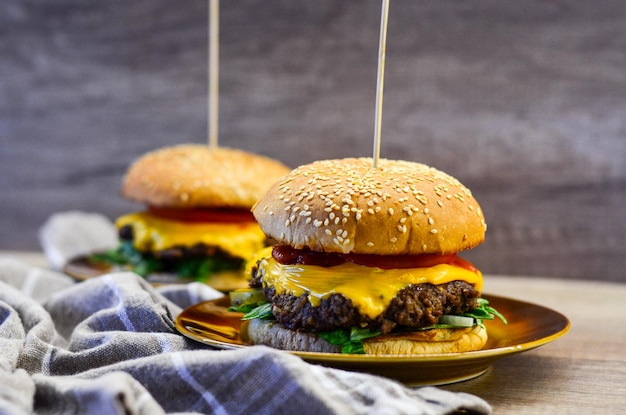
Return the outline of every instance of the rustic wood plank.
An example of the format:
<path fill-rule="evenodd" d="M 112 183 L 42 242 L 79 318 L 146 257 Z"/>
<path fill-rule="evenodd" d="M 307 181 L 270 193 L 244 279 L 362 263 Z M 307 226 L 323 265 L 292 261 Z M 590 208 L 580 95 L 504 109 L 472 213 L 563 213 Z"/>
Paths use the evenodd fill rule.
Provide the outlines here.
<path fill-rule="evenodd" d="M 490 0 L 468 4 L 445 0 L 432 3 L 396 2 L 390 11 L 382 156 L 422 161 L 453 174 L 472 188 L 487 214 L 489 229 L 486 244 L 468 255 L 487 273 L 552 275 L 564 278 L 626 280 L 626 70 L 626 4 L 618 0 L 548 3 L 537 0 L 520 2 Z M 44 2 L 9 0 L 0 3 L 0 247 L 4 249 L 37 248 L 37 228 L 55 211 L 73 209 L 98 211 L 114 217 L 136 206 L 118 198 L 119 182 L 127 164 L 143 152 L 163 145 L 206 141 L 206 3 L 193 1 L 178 6 L 165 1 L 80 3 L 64 0 Z M 379 9 L 377 2 L 342 1 L 241 0 L 222 3 L 220 143 L 270 155 L 294 166 L 317 159 L 371 154 Z"/>

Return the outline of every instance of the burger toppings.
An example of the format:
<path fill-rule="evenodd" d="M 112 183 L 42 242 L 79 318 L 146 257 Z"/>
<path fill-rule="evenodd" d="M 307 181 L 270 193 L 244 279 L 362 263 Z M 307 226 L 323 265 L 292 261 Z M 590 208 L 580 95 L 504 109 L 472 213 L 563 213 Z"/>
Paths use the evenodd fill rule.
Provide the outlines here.
<path fill-rule="evenodd" d="M 381 313 L 373 317 L 363 312 L 348 298 L 341 294 L 333 294 L 321 300 L 319 305 L 313 306 L 306 295 L 297 297 L 291 294 L 280 294 L 272 287 L 265 290 L 267 298 L 273 305 L 272 311 L 278 322 L 291 329 L 318 332 L 329 331 L 337 328 L 366 327 L 386 334 L 399 326 L 417 328 L 429 326 L 438 323 L 440 317 L 445 314 L 462 314 L 476 307 L 479 293 L 468 283 L 459 280 L 437 286 L 428 283 L 408 286 L 398 292 Z"/>
<path fill-rule="evenodd" d="M 335 294 L 340 294 L 351 301 L 353 305 L 360 313 L 373 319 L 382 314 L 399 292 L 411 285 L 425 284 L 440 285 L 455 281 L 464 281 L 479 293 L 482 288 L 482 273 L 452 264 L 440 264 L 430 267 L 387 269 L 366 266 L 347 262 L 330 267 L 310 265 L 282 265 L 267 253 L 267 257 L 259 262 L 256 276 L 260 275 L 263 287 L 273 287 L 278 294 L 288 294 L 298 297 L 306 295 L 306 301 L 315 307 L 320 305 L 321 301 Z M 252 284 L 258 284 L 258 278 L 253 277 Z"/>
<path fill-rule="evenodd" d="M 199 244 L 218 247 L 229 255 L 247 259 L 253 256 L 255 252 L 265 247 L 266 237 L 255 222 L 224 223 L 220 222 L 194 222 L 169 219 L 154 215 L 149 212 L 139 212 L 120 217 L 116 222 L 118 230 L 130 225 L 133 230 L 133 245 L 140 251 L 163 251 L 178 246 L 185 246 L 189 247 Z"/>
<path fill-rule="evenodd" d="M 200 222 L 192 220 L 188 221 L 162 217 L 168 214 L 182 216 L 182 210 L 163 209 L 157 211 L 160 215 L 155 215 L 152 211 L 140 212 L 122 216 L 116 222 L 120 239 L 119 247 L 106 253 L 91 256 L 91 260 L 112 264 L 129 266 L 135 272 L 144 276 L 159 272 L 172 272 L 184 278 L 190 278 L 202 281 L 219 272 L 242 269 L 243 262 L 265 246 L 266 237 L 254 221 L 225 222 Z"/>
<path fill-rule="evenodd" d="M 255 288 L 238 290 L 231 293 L 231 310 L 245 313 L 244 320 L 256 319 L 275 320 L 282 325 L 293 330 L 316 333 L 330 343 L 341 347 L 343 353 L 363 353 L 363 340 L 387 334 L 401 334 L 411 330 L 456 329 L 470 328 L 476 325 L 482 325 L 482 321 L 499 318 L 506 324 L 505 317 L 488 305 L 488 300 L 478 297 L 478 292 L 470 285 L 460 280 L 437 286 L 430 284 L 411 285 L 397 294 L 383 314 L 374 319 L 362 315 L 347 298 L 339 294 L 335 294 L 321 301 L 320 305 L 315 307 L 307 300 L 307 296 L 296 297 L 292 295 L 277 294 L 274 288 L 265 289 Z"/>
<path fill-rule="evenodd" d="M 230 256 L 217 248 L 199 244 L 187 247 L 183 246 L 174 247 L 160 252 L 141 252 L 133 246 L 132 240 L 122 240 L 117 248 L 101 253 L 92 255 L 90 259 L 96 263 L 104 263 L 118 266 L 129 267 L 134 272 L 145 277 L 151 274 L 164 272 L 177 274 L 181 278 L 204 281 L 216 273 L 234 270 L 240 270 L 244 259 Z M 125 233 L 129 233 L 128 228 L 123 228 Z"/>
<path fill-rule="evenodd" d="M 430 267 L 439 264 L 453 264 L 457 259 L 456 254 L 437 255 L 433 254 L 411 255 L 383 255 L 361 254 L 345 254 L 333 252 L 321 252 L 313 251 L 307 248 L 301 249 L 295 249 L 287 245 L 277 245 L 273 247 L 272 256 L 275 260 L 284 265 L 292 265 L 296 264 L 307 265 L 315 265 L 325 267 L 340 265 L 347 262 L 386 269 Z M 466 261 L 463 264 L 467 266 L 472 265 Z"/>

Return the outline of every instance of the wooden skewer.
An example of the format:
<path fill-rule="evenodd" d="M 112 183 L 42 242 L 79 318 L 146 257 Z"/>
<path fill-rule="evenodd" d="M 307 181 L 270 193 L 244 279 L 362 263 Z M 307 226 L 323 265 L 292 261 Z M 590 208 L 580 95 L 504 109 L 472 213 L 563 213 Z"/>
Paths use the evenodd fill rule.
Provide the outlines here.
<path fill-rule="evenodd" d="M 389 0 L 382 0 L 382 5 L 380 31 L 379 44 L 378 67 L 377 77 L 376 96 L 375 130 L 373 152 L 373 167 L 377 168 L 378 162 L 380 155 L 381 134 L 382 120 L 383 93 L 384 87 L 384 74 L 386 55 L 386 43 L 389 7 Z"/>
<path fill-rule="evenodd" d="M 218 144 L 218 125 L 219 109 L 218 105 L 219 97 L 219 0 L 210 0 L 209 15 L 208 23 L 209 27 L 208 74 L 208 84 L 209 88 L 208 95 L 208 126 L 207 126 L 210 148 L 217 148 Z"/>

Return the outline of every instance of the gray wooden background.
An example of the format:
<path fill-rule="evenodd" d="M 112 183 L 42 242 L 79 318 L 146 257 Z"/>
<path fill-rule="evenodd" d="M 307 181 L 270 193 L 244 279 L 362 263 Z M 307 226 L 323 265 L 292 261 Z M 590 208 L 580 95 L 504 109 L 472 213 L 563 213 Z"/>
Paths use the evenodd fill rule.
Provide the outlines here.
<path fill-rule="evenodd" d="M 470 187 L 483 207 L 489 227 L 485 244 L 465 255 L 487 273 L 626 280 L 626 3 L 622 0 L 524 0 L 392 0 L 389 23 L 382 156 L 425 162 L 452 174 Z M 207 142 L 207 1 L 137 0 L 133 1 L 3 0 L 0 6 L 0 249 L 38 249 L 37 230 L 51 213 L 73 209 L 100 212 L 112 217 L 141 207 L 120 199 L 118 192 L 121 177 L 130 160 L 153 148 L 187 142 Z M 380 1 L 370 0 L 223 0 L 221 5 L 220 144 L 273 156 L 293 166 L 319 159 L 372 154 Z"/>

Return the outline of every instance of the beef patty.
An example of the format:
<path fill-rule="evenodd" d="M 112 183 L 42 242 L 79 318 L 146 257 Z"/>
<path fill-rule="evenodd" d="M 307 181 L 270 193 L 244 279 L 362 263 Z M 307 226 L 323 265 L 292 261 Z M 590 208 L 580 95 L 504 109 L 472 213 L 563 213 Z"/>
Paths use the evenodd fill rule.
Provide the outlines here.
<path fill-rule="evenodd" d="M 308 299 L 308 295 L 297 297 L 290 294 L 280 294 L 272 287 L 265 287 L 264 292 L 267 299 L 272 305 L 272 311 L 278 322 L 289 329 L 316 332 L 330 331 L 338 328 L 367 327 L 385 334 L 398 327 L 420 328 L 436 324 L 443 314 L 461 314 L 476 307 L 479 293 L 471 284 L 463 281 L 453 281 L 442 285 L 424 284 L 410 285 L 402 290 L 393 298 L 385 312 L 374 319 L 360 313 L 349 299 L 340 294 L 334 294 L 322 300 L 320 306 L 313 306 Z M 262 276 L 257 276 L 253 268 L 253 277 L 250 287 L 262 287 Z"/>

